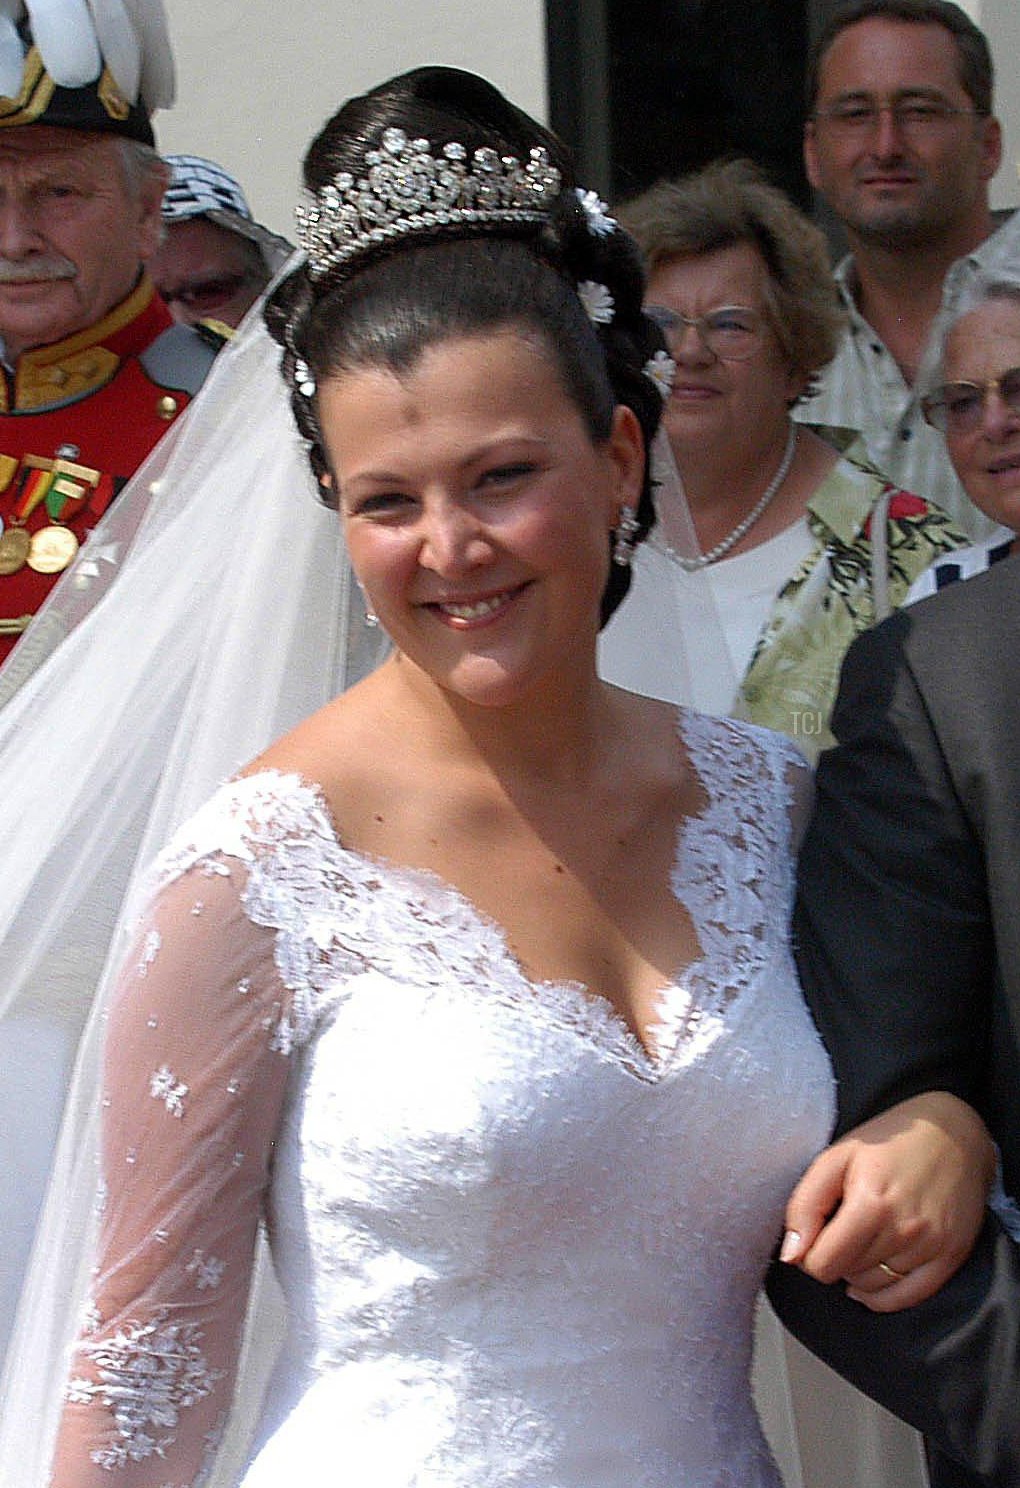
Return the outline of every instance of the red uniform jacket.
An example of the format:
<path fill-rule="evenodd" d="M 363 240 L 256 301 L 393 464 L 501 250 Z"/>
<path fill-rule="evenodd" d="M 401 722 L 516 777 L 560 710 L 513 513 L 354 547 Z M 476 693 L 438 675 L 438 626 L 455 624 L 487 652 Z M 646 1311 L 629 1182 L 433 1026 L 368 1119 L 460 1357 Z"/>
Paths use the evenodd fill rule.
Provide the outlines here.
<path fill-rule="evenodd" d="M 143 276 L 137 289 L 98 324 L 65 340 L 25 352 L 0 389 L 0 655 L 4 659 L 83 539 L 120 489 L 191 400 L 215 353 L 187 328 L 177 327 L 149 280 Z M 175 338 L 188 337 L 183 354 Z M 160 350 L 173 344 L 177 350 L 169 355 Z"/>

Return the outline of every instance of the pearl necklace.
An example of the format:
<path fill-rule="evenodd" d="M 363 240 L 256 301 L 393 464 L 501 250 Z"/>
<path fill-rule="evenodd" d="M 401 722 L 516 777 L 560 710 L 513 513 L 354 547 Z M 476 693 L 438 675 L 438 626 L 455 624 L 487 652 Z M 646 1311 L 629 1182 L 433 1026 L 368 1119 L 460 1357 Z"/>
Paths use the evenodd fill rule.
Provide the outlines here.
<path fill-rule="evenodd" d="M 791 467 L 796 448 L 797 436 L 797 425 L 791 420 L 786 446 L 779 468 L 755 505 L 728 535 L 707 552 L 691 558 L 683 557 L 670 550 L 670 554 L 685 572 L 696 572 L 712 564 L 729 552 L 759 519 L 784 483 Z"/>

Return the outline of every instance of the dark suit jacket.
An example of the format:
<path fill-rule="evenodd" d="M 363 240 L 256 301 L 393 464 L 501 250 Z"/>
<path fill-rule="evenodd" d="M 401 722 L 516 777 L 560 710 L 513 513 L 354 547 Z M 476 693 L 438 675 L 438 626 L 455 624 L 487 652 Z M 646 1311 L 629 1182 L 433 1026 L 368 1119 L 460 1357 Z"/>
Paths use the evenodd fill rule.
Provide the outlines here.
<path fill-rule="evenodd" d="M 1020 559 L 1013 559 L 896 616 L 854 642 L 846 660 L 832 727 L 839 743 L 819 762 L 816 810 L 802 850 L 795 938 L 804 990 L 837 1070 L 841 1130 L 922 1089 L 951 1089 L 979 1108 L 1001 1149 L 1007 1191 L 1020 1197 Z M 939 1442 L 952 1459 L 979 1472 L 944 1481 L 1020 1486 L 1020 1249 L 990 1221 L 972 1258 L 938 1297 L 916 1309 L 882 1318 L 788 1269 L 774 1266 L 768 1291 L 783 1320 L 812 1348 L 863 1388 Z"/>

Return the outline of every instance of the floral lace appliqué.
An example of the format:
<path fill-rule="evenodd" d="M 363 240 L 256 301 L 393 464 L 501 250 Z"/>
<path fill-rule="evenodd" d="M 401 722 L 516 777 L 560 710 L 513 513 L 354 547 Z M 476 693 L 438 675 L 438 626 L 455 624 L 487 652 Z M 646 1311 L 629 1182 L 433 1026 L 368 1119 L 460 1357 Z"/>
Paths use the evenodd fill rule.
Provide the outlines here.
<path fill-rule="evenodd" d="M 141 951 L 137 968 L 138 976 L 144 980 L 149 968 L 155 960 L 162 945 L 161 936 L 157 930 L 151 929 L 146 936 Z"/>
<path fill-rule="evenodd" d="M 680 726 L 689 754 L 710 800 L 704 813 L 689 820 L 680 842 L 673 887 L 677 898 L 685 905 L 698 932 L 703 955 L 686 977 L 703 1008 L 729 1005 L 757 973 L 770 946 L 783 942 L 792 899 L 793 867 L 790 845 L 791 786 L 787 777 L 791 768 L 806 769 L 805 761 L 788 741 L 768 731 L 687 712 Z"/>
<path fill-rule="evenodd" d="M 197 1249 L 186 1267 L 187 1272 L 195 1277 L 198 1290 L 214 1289 L 219 1286 L 226 1268 L 224 1261 Z"/>
<path fill-rule="evenodd" d="M 682 709 L 678 727 L 690 762 L 708 798 L 703 812 L 686 820 L 679 834 L 672 878 L 673 894 L 687 911 L 698 938 L 702 954 L 661 991 L 656 1022 L 648 1031 L 658 1068 L 665 1072 L 686 1054 L 695 1054 L 721 1025 L 721 1019 L 760 974 L 778 946 L 786 946 L 793 885 L 791 844 L 792 770 L 808 768 L 802 756 L 785 738 L 765 729 Z"/>
<path fill-rule="evenodd" d="M 85 1405 L 98 1398 L 111 1415 L 114 1427 L 90 1459 L 106 1471 L 164 1454 L 174 1441 L 181 1411 L 207 1397 L 223 1372 L 210 1369 L 202 1351 L 203 1332 L 196 1324 L 173 1324 L 162 1314 L 145 1326 L 129 1325 L 102 1342 L 83 1342 L 81 1352 L 94 1363 L 97 1379 L 73 1378 L 68 1388 L 68 1400 Z"/>
<path fill-rule="evenodd" d="M 179 1081 L 172 1071 L 165 1064 L 151 1076 L 149 1087 L 152 1098 L 162 1101 L 169 1113 L 179 1119 L 184 1115 L 185 1099 L 190 1088 L 184 1083 Z"/>

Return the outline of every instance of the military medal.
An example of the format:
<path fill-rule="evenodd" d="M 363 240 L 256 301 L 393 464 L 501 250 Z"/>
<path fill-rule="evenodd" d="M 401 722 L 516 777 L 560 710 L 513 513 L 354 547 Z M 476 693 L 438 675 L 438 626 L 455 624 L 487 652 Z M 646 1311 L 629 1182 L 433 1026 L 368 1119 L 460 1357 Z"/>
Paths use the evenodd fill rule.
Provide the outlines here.
<path fill-rule="evenodd" d="M 29 560 L 33 538 L 24 526 L 32 512 L 45 498 L 51 482 L 50 467 L 52 462 L 27 456 L 22 460 L 9 524 L 0 536 L 0 576 L 14 574 L 20 571 Z"/>
<path fill-rule="evenodd" d="M 23 568 L 28 558 L 31 546 L 31 536 L 22 526 L 9 526 L 0 535 L 0 575 L 11 575 Z"/>
<path fill-rule="evenodd" d="M 69 511 L 76 513 L 100 480 L 100 472 L 76 464 L 65 457 L 78 450 L 73 446 L 62 446 L 52 464 L 52 478 L 44 499 L 51 523 L 37 530 L 32 536 L 28 566 L 38 573 L 53 574 L 62 572 L 75 558 L 80 545 L 76 535 L 65 523 Z"/>
<path fill-rule="evenodd" d="M 27 454 L 20 462 L 11 516 L 6 529 L 0 523 L 0 576 L 18 573 L 26 565 L 36 573 L 47 575 L 59 574 L 70 565 L 79 550 L 79 539 L 66 523 L 69 516 L 76 516 L 87 507 L 91 494 L 101 485 L 102 477 L 99 471 L 79 465 L 70 456 L 78 456 L 77 447 L 64 445 L 53 460 Z M 33 533 L 25 525 L 32 513 L 43 505 L 50 520 Z M 7 472 L 0 462 L 0 483 Z"/>
<path fill-rule="evenodd" d="M 29 454 L 22 458 L 10 526 L 0 533 L 0 575 L 17 573 L 26 565 L 39 574 L 52 575 L 60 573 L 70 565 L 79 550 L 79 539 L 66 523 L 68 513 L 77 515 L 100 482 L 100 472 L 80 465 L 65 457 L 78 451 L 74 446 L 62 446 L 57 458 L 50 460 Z M 25 525 L 31 513 L 44 504 L 50 522 L 30 533 Z"/>
<path fill-rule="evenodd" d="M 38 530 L 31 536 L 27 561 L 29 567 L 36 572 L 43 574 L 54 574 L 63 571 L 73 560 L 79 549 L 79 542 L 73 531 L 68 527 L 56 524 L 50 524 Z"/>

